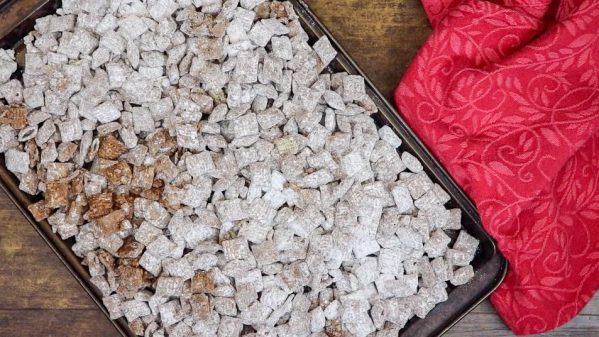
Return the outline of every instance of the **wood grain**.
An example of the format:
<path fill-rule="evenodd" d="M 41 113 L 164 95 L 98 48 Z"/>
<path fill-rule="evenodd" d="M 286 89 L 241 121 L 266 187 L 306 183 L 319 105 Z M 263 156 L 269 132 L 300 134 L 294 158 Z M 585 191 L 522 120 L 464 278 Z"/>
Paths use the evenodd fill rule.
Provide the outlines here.
<path fill-rule="evenodd" d="M 343 46 L 382 93 L 389 99 L 401 76 L 418 50 L 430 33 L 430 27 L 419 0 L 338 0 L 334 1 L 320 0 L 306 0 L 310 7 L 339 42 Z"/>
<path fill-rule="evenodd" d="M 505 325 L 492 306 L 489 301 L 485 301 L 463 319 L 444 336 L 453 337 L 486 336 L 484 337 L 514 336 L 511 332 Z M 596 296 L 584 309 L 582 312 L 566 325 L 549 333 L 537 335 L 537 337 L 564 337 L 569 336 L 584 337 L 599 336 L 599 297 Z"/>
<path fill-rule="evenodd" d="M 117 336 L 116 331 L 65 268 L 4 194 L 0 193 L 0 336 L 23 337 L 55 337 L 72 336 L 100 337 Z M 418 0 L 306 0 L 317 15 L 386 97 L 390 98 L 393 90 L 409 63 L 430 32 L 423 10 Z M 485 301 L 448 332 L 447 336 L 455 337 L 482 336 L 513 336 L 489 303 Z M 577 336 L 599 336 L 599 298 L 597 297 L 572 322 L 553 332 L 541 336 L 548 337 Z"/>
<path fill-rule="evenodd" d="M 116 337 L 117 335 L 116 331 L 110 322 L 104 318 L 103 315 L 96 307 L 88 309 L 47 309 L 43 310 L 35 309 L 13 310 L 0 310 L 0 335 L 16 337 L 22 336 L 35 337 Z"/>
<path fill-rule="evenodd" d="M 85 293 L 79 291 L 67 292 L 63 289 L 72 289 L 78 287 L 78 283 L 72 278 L 62 264 L 21 214 L 4 195 L 0 200 L 0 223 L 4 224 L 0 238 L 0 264 L 2 268 L 0 275 L 0 284 L 5 285 L 9 284 L 13 285 L 9 292 L 5 292 L 0 301 L 0 308 L 5 308 L 76 309 L 95 308 L 94 304 Z"/>

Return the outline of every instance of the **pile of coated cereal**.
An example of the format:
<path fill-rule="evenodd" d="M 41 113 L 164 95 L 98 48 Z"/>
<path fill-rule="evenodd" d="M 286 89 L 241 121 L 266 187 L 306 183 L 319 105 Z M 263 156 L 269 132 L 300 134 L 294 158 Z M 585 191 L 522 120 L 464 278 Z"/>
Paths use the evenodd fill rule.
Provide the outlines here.
<path fill-rule="evenodd" d="M 399 150 L 402 141 L 388 126 L 378 127 L 370 116 L 378 110 L 367 94 L 363 77 L 341 73 L 331 74 L 327 67 L 338 54 L 326 36 L 311 44 L 289 2 L 256 0 L 64 0 L 57 14 L 39 19 L 26 39 L 25 70 L 18 81 L 13 50 L 0 50 L 0 153 L 4 153 L 6 167 L 19 179 L 21 191 L 44 198 L 29 207 L 36 220 L 47 220 L 63 239 L 74 238 L 73 252 L 82 258 L 113 320 L 124 316 L 135 334 L 148 337 L 221 336 L 395 336 L 411 317 L 423 317 L 440 302 L 446 301 L 448 282 L 456 286 L 468 282 L 474 275 L 471 264 L 479 242 L 460 228 L 461 210 L 445 208 L 450 196 L 428 177 L 416 156 Z"/>

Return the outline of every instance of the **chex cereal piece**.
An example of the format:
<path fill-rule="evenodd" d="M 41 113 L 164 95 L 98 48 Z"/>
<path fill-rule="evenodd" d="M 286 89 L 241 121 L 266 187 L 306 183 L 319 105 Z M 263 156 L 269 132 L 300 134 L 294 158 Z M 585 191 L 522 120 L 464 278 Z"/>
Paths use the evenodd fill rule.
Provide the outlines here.
<path fill-rule="evenodd" d="M 148 244 L 146 248 L 149 253 L 158 258 L 163 259 L 170 255 L 172 251 L 176 248 L 176 244 L 168 239 L 165 235 L 161 235 L 149 244 Z"/>
<path fill-rule="evenodd" d="M 0 107 L 0 124 L 4 125 L 8 125 L 14 129 L 23 129 L 28 125 L 27 112 L 26 108 L 20 105 L 9 105 Z"/>
<path fill-rule="evenodd" d="M 306 263 L 302 262 L 291 264 L 288 268 L 284 269 L 279 275 L 281 281 L 281 285 L 284 290 L 296 291 L 308 284 L 310 275 L 310 272 Z"/>
<path fill-rule="evenodd" d="M 68 204 L 69 189 L 70 187 L 68 183 L 63 181 L 54 181 L 46 183 L 46 197 L 47 207 L 53 208 L 57 208 L 62 206 L 66 207 Z"/>
<path fill-rule="evenodd" d="M 181 296 L 181 292 L 183 291 L 183 285 L 184 279 L 177 277 L 168 277 L 162 276 L 158 278 L 156 288 L 156 295 L 166 297 L 177 297 Z"/>
<path fill-rule="evenodd" d="M 273 36 L 272 41 L 271 39 L 272 45 L 273 55 L 284 60 L 290 60 L 293 58 L 293 54 L 292 47 L 289 37 L 285 36 Z"/>
<path fill-rule="evenodd" d="M 259 21 L 254 24 L 248 35 L 249 37 L 257 46 L 264 47 L 267 45 L 274 33 L 263 23 Z"/>
<path fill-rule="evenodd" d="M 422 171 L 423 170 L 423 166 L 421 162 L 414 156 L 411 153 L 407 152 L 403 152 L 401 158 L 403 162 L 411 172 L 418 173 Z"/>
<path fill-rule="evenodd" d="M 214 277 L 212 272 L 197 272 L 193 277 L 191 283 L 191 289 L 192 293 L 210 293 L 215 289 L 214 281 Z"/>
<path fill-rule="evenodd" d="M 8 170 L 16 174 L 19 173 L 24 174 L 29 171 L 29 162 L 30 164 L 29 155 L 25 152 L 19 151 L 14 149 L 10 149 L 5 152 L 5 164 Z"/>
<path fill-rule="evenodd" d="M 452 249 L 448 249 L 445 255 L 447 262 L 455 266 L 467 266 L 471 262 L 473 258 L 472 254 L 464 251 Z"/>
<path fill-rule="evenodd" d="M 378 130 L 379 137 L 388 144 L 392 146 L 393 148 L 397 148 L 402 145 L 402 140 L 397 135 L 389 126 L 384 126 Z"/>
<path fill-rule="evenodd" d="M 80 140 L 83 134 L 83 131 L 79 119 L 74 119 L 64 122 L 58 124 L 58 126 L 62 140 L 62 142 L 69 142 L 73 141 Z"/>
<path fill-rule="evenodd" d="M 401 246 L 408 248 L 414 249 L 418 250 L 423 248 L 423 239 L 421 235 L 413 229 L 409 227 L 401 226 L 397 228 L 396 233 L 401 243 Z"/>
<path fill-rule="evenodd" d="M 378 264 L 379 272 L 383 274 L 395 275 L 399 275 L 403 274 L 403 266 L 402 262 L 404 258 L 403 252 L 399 249 L 388 248 L 384 248 L 380 250 L 378 260 Z"/>
<path fill-rule="evenodd" d="M 412 210 L 414 205 L 413 200 L 407 187 L 403 184 L 399 184 L 392 189 L 391 193 L 398 209 L 402 213 L 406 213 Z"/>
<path fill-rule="evenodd" d="M 337 56 L 337 52 L 331 44 L 327 36 L 323 36 L 314 44 L 313 48 L 318 55 L 323 63 L 325 67 Z"/>
<path fill-rule="evenodd" d="M 121 309 L 124 315 L 128 321 L 132 321 L 137 318 L 145 316 L 151 313 L 150 309 L 146 303 L 141 301 L 135 300 L 132 300 L 121 303 Z"/>
<path fill-rule="evenodd" d="M 429 177 L 423 171 L 412 176 L 408 179 L 406 183 L 411 195 L 414 199 L 418 199 L 433 187 L 433 184 Z"/>
<path fill-rule="evenodd" d="M 51 208 L 47 206 L 47 204 L 45 200 L 41 200 L 37 202 L 29 205 L 28 208 L 30 212 L 36 221 L 41 221 L 47 218 L 51 213 Z"/>
<path fill-rule="evenodd" d="M 478 240 L 470 235 L 465 231 L 461 230 L 452 248 L 456 250 L 462 251 L 466 253 L 473 259 L 476 253 L 479 244 Z"/>
<path fill-rule="evenodd" d="M 421 277 L 422 283 L 424 287 L 432 287 L 436 283 L 437 279 L 428 257 L 423 257 L 418 260 L 417 266 L 418 270 Z"/>
<path fill-rule="evenodd" d="M 452 266 L 447 263 L 444 258 L 440 257 L 436 258 L 431 261 L 431 265 L 435 273 L 438 282 L 446 282 L 450 280 L 453 274 L 453 270 Z"/>
<path fill-rule="evenodd" d="M 457 208 L 455 208 L 449 210 L 449 217 L 446 224 L 445 225 L 444 229 L 450 229 L 457 230 L 461 229 L 461 215 L 462 217 L 461 209 Z"/>
<path fill-rule="evenodd" d="M 231 298 L 221 297 L 215 297 L 212 301 L 214 308 L 215 311 L 222 315 L 231 316 L 235 316 L 237 313 L 237 309 L 236 305 L 235 300 Z"/>
<path fill-rule="evenodd" d="M 126 215 L 124 211 L 120 209 L 111 212 L 101 217 L 96 220 L 96 224 L 102 235 L 107 236 L 117 233 L 121 228 L 121 222 L 126 219 Z"/>
<path fill-rule="evenodd" d="M 220 220 L 224 222 L 235 221 L 245 219 L 247 216 L 244 205 L 240 199 L 229 200 L 219 201 L 216 205 L 217 213 Z"/>
<path fill-rule="evenodd" d="M 139 265 L 144 269 L 155 276 L 159 275 L 162 268 L 161 263 L 161 259 L 155 256 L 151 253 L 149 251 L 145 251 L 147 252 L 144 252 L 139 261 Z"/>
<path fill-rule="evenodd" d="M 364 80 L 361 76 L 353 75 L 347 75 L 343 80 L 343 97 L 346 102 L 350 102 L 361 99 L 365 92 L 365 85 Z"/>
<path fill-rule="evenodd" d="M 203 175 L 208 175 L 212 173 L 215 169 L 211 154 L 208 152 L 201 152 L 200 154 L 192 155 L 187 157 L 185 162 L 189 173 L 195 177 L 199 177 Z"/>
<path fill-rule="evenodd" d="M 101 123 L 108 123 L 116 120 L 121 117 L 121 113 L 118 108 L 113 102 L 107 101 L 94 108 L 91 114 L 88 118 L 91 117 L 97 120 Z"/>
<path fill-rule="evenodd" d="M 97 154 L 101 158 L 115 160 L 128 151 L 127 147 L 114 136 L 109 134 L 108 136 L 101 138 Z"/>
<path fill-rule="evenodd" d="M 8 81 L 10 77 L 17 69 L 17 63 L 15 62 L 15 58 L 14 51 L 10 50 L 0 49 L 0 69 L 2 69 L 0 72 L 0 83 L 4 83 Z"/>
<path fill-rule="evenodd" d="M 198 320 L 207 320 L 211 316 L 212 312 L 212 305 L 210 297 L 204 294 L 193 294 L 191 298 L 192 318 Z"/>
<path fill-rule="evenodd" d="M 229 240 L 222 242 L 223 248 L 224 253 L 227 260 L 248 258 L 251 254 L 250 249 L 249 251 L 247 240 L 240 238 Z"/>
<path fill-rule="evenodd" d="M 443 205 L 450 201 L 451 199 L 451 197 L 449 195 L 440 185 L 436 184 L 435 184 L 433 188 L 433 192 L 434 192 L 439 203 Z"/>
<path fill-rule="evenodd" d="M 470 265 L 469 265 L 459 268 L 453 272 L 453 275 L 450 280 L 453 285 L 457 286 L 462 285 L 468 282 L 474 275 L 473 267 Z"/>
<path fill-rule="evenodd" d="M 121 304 L 122 306 L 122 302 L 120 297 L 116 294 L 113 294 L 102 298 L 102 301 L 104 305 L 109 313 L 111 319 L 117 319 L 123 316 L 122 309 Z"/>
<path fill-rule="evenodd" d="M 173 325 L 178 322 L 183 318 L 182 313 L 182 309 L 180 304 L 178 300 L 173 300 L 159 305 L 159 311 L 162 323 L 166 327 Z"/>
<path fill-rule="evenodd" d="M 451 239 L 442 229 L 438 229 L 433 231 L 429 238 L 426 242 L 424 246 L 424 250 L 429 257 L 433 258 L 443 256 L 448 247 L 448 245 L 451 241 Z"/>

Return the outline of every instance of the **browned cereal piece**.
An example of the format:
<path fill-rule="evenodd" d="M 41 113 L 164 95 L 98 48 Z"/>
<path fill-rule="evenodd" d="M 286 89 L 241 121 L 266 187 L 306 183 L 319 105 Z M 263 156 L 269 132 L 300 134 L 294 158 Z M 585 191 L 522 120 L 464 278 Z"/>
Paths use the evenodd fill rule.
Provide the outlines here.
<path fill-rule="evenodd" d="M 286 288 L 295 291 L 308 284 L 310 277 L 310 272 L 306 263 L 301 261 L 300 263 L 295 263 L 287 266 L 279 275 L 282 285 Z"/>
<path fill-rule="evenodd" d="M 212 25 L 208 27 L 210 34 L 218 38 L 222 38 L 225 34 L 226 29 L 229 23 L 226 19 L 219 15 L 213 21 Z M 224 101 L 224 99 L 222 100 L 217 100 L 217 97 L 221 97 L 215 93 L 215 90 L 211 90 L 210 89 L 209 94 L 215 101 L 219 103 Z"/>
<path fill-rule="evenodd" d="M 260 4 L 255 8 L 256 16 L 261 19 L 266 19 L 270 17 L 270 7 L 272 4 L 269 7 L 269 3 L 268 2 L 264 2 Z"/>
<path fill-rule="evenodd" d="M 152 187 L 152 188 L 142 191 L 140 194 L 141 197 L 155 201 L 159 201 L 161 198 L 161 196 L 163 188 L 161 187 Z"/>
<path fill-rule="evenodd" d="M 98 250 L 97 253 L 98 258 L 100 262 L 108 271 L 113 272 L 114 272 L 115 268 L 115 258 L 108 252 L 104 250 Z"/>
<path fill-rule="evenodd" d="M 121 265 L 116 270 L 118 278 L 119 284 L 118 292 L 126 293 L 135 292 L 144 286 L 145 282 L 143 269 L 139 267 L 126 265 Z"/>
<path fill-rule="evenodd" d="M 144 334 L 144 325 L 141 319 L 139 317 L 131 322 L 129 322 L 128 326 L 132 333 L 133 333 L 138 336 L 143 336 Z"/>
<path fill-rule="evenodd" d="M 87 215 L 90 220 L 99 218 L 108 214 L 111 212 L 114 204 L 113 200 L 113 196 L 111 192 L 106 192 L 93 195 L 88 197 L 89 211 Z"/>
<path fill-rule="evenodd" d="M 117 163 L 117 161 L 110 160 L 99 158 L 98 158 L 94 160 L 90 169 L 90 172 L 94 174 L 98 174 L 100 175 L 104 173 L 102 172 L 111 166 Z"/>
<path fill-rule="evenodd" d="M 71 193 L 75 194 L 76 195 L 82 194 L 84 190 L 84 178 L 83 174 L 78 174 L 77 176 L 73 178 L 70 182 Z"/>
<path fill-rule="evenodd" d="M 70 186 L 69 183 L 62 181 L 55 181 L 46 183 L 46 187 L 45 198 L 47 203 L 47 207 L 56 208 L 64 206 L 68 206 L 68 199 Z"/>
<path fill-rule="evenodd" d="M 124 259 L 120 259 L 116 260 L 120 267 L 121 266 L 127 266 L 134 267 L 136 268 L 141 267 L 139 261 L 141 259 L 134 258 L 136 259 L 134 259 L 122 258 Z"/>
<path fill-rule="evenodd" d="M 39 178 L 37 174 L 33 171 L 29 171 L 29 172 L 21 176 L 21 178 L 19 184 L 19 189 L 31 195 L 33 195 L 37 194 L 39 183 Z"/>
<path fill-rule="evenodd" d="M 21 105 L 14 105 L 8 106 L 0 107 L 0 125 L 8 125 L 15 129 L 20 129 L 24 128 L 28 125 L 27 116 L 27 110 L 25 106 Z"/>
<path fill-rule="evenodd" d="M 25 144 L 24 150 L 28 155 L 29 157 L 30 167 L 34 167 L 35 166 L 39 163 L 40 157 L 40 152 L 38 147 L 34 139 L 29 139 Z"/>
<path fill-rule="evenodd" d="M 116 137 L 112 135 L 108 135 L 108 136 L 101 138 L 99 147 L 97 155 L 101 158 L 112 160 L 115 160 L 128 151 L 128 148 L 120 141 Z"/>
<path fill-rule="evenodd" d="M 166 208 L 174 211 L 180 209 L 181 205 L 181 201 L 185 194 L 185 190 L 181 188 L 170 185 L 166 185 L 162 193 L 160 200 L 160 204 Z"/>
<path fill-rule="evenodd" d="M 271 12 L 270 16 L 276 18 L 288 17 L 288 15 L 289 15 L 285 6 L 282 2 L 278 1 L 274 1 L 270 4 L 270 8 Z"/>
<path fill-rule="evenodd" d="M 140 256 L 145 246 L 140 243 L 129 237 L 124 240 L 124 244 L 118 249 L 117 253 L 120 258 L 136 258 Z"/>
<path fill-rule="evenodd" d="M 156 131 L 147 141 L 146 146 L 148 146 L 149 152 L 152 156 L 154 156 L 159 153 L 168 153 L 176 148 L 177 143 L 176 139 L 168 134 L 168 130 L 161 128 Z"/>
<path fill-rule="evenodd" d="M 152 187 L 155 188 L 163 188 L 164 186 L 164 182 L 162 180 L 158 179 L 154 179 L 152 183 Z"/>
<path fill-rule="evenodd" d="M 132 178 L 132 173 L 131 169 L 129 165 L 126 161 L 121 160 L 114 164 L 107 167 L 102 170 L 103 175 L 107 178 L 107 180 L 110 184 L 114 186 L 121 185 L 128 185 Z"/>
<path fill-rule="evenodd" d="M 200 320 L 206 320 L 210 318 L 212 311 L 212 302 L 209 296 L 205 294 L 193 294 L 190 301 L 192 309 L 192 315 L 193 319 Z"/>
<path fill-rule="evenodd" d="M 30 212 L 36 221 L 40 221 L 44 220 L 48 217 L 49 217 L 51 213 L 51 209 L 47 206 L 47 204 L 45 200 L 41 200 L 37 202 L 29 205 L 28 208 Z"/>
<path fill-rule="evenodd" d="M 209 294 L 213 292 L 215 288 L 214 280 L 214 276 L 212 272 L 197 272 L 193 277 L 191 283 L 191 287 L 192 293 L 209 293 Z"/>
<path fill-rule="evenodd" d="M 58 160 L 61 162 L 66 162 L 72 159 L 78 149 L 78 145 L 75 143 L 70 142 L 68 143 L 62 143 L 58 146 L 57 150 L 58 154 Z"/>
<path fill-rule="evenodd" d="M 131 188 L 134 192 L 137 191 L 143 191 L 152 188 L 154 181 L 155 168 L 152 166 L 135 166 L 133 170 L 133 177 L 131 183 Z"/>
<path fill-rule="evenodd" d="M 125 212 L 125 217 L 130 220 L 133 216 L 133 202 L 135 198 L 131 195 L 127 193 L 118 193 L 114 195 L 114 202 L 116 206 Z"/>
<path fill-rule="evenodd" d="M 154 165 L 157 178 L 162 180 L 166 183 L 170 182 L 178 176 L 179 171 L 176 165 L 171 161 L 169 157 L 165 155 L 162 155 L 155 159 Z"/>
<path fill-rule="evenodd" d="M 348 335 L 344 332 L 342 324 L 340 320 L 332 320 L 328 322 L 330 323 L 329 324 L 325 329 L 327 336 L 332 337 L 347 337 Z"/>
<path fill-rule="evenodd" d="M 226 103 L 226 99 L 227 99 L 226 95 L 222 89 L 213 89 L 208 91 L 208 95 L 213 98 L 215 106 L 219 105 L 220 104 Z M 224 25 L 216 25 L 215 28 L 221 29 L 223 26 L 226 30 L 226 24 Z"/>
<path fill-rule="evenodd" d="M 123 210 L 119 209 L 112 212 L 97 219 L 96 224 L 102 235 L 107 236 L 117 233 L 121 228 L 121 222 L 126 219 L 126 214 Z"/>
<path fill-rule="evenodd" d="M 200 42 L 193 48 L 197 48 L 199 52 L 205 60 L 212 59 L 210 60 L 215 60 L 223 56 L 223 44 L 221 39 L 207 38 L 200 38 L 199 40 Z M 212 110 L 213 104 L 213 99 L 205 94 L 204 99 L 208 100 L 203 102 L 207 104 L 199 104 L 203 107 L 201 111 L 208 112 Z M 195 103 L 200 103 L 199 101 Z"/>
<path fill-rule="evenodd" d="M 82 198 L 78 197 L 77 199 L 71 202 L 65 216 L 65 222 L 69 224 L 74 224 L 79 225 L 83 224 L 83 214 L 84 202 Z"/>

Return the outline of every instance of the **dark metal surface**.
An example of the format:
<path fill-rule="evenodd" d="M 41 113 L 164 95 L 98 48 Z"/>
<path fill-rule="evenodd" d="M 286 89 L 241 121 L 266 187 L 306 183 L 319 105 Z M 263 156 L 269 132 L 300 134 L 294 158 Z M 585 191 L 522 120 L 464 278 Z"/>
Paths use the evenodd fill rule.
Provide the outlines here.
<path fill-rule="evenodd" d="M 379 125 L 388 125 L 398 132 L 404 142 L 400 149 L 409 151 L 418 157 L 433 180 L 445 188 L 452 198 L 448 206 L 461 208 L 463 212 L 462 225 L 472 235 L 481 241 L 474 261 L 475 277 L 468 284 L 458 287 L 450 287 L 449 297 L 447 301 L 436 306 L 425 319 L 412 319 L 401 332 L 399 336 L 437 336 L 444 333 L 483 300 L 501 283 L 507 270 L 507 262 L 497 250 L 494 242 L 483 229 L 475 207 L 423 145 L 371 82 L 367 79 L 367 90 L 381 111 L 373 116 Z M 85 290 L 107 316 L 107 312 L 102 305 L 100 292 L 89 282 L 90 276 L 78 257 L 70 250 L 74 240 L 63 241 L 52 231 L 50 225 L 45 221 L 37 223 L 27 211 L 27 205 L 39 199 L 28 195 L 18 189 L 18 180 L 5 168 L 3 157 L 0 161 L 0 186 L 61 260 Z M 59 1 L 47 0 L 0 1 L 0 48 L 16 48 L 20 40 L 33 28 L 34 20 L 50 13 L 55 9 Z M 332 72 L 345 71 L 352 74 L 359 74 L 367 78 L 343 50 L 302 0 L 292 1 L 305 28 L 313 41 L 326 34 L 340 53 L 331 66 Z M 134 336 L 129 330 L 125 320 L 122 318 L 112 322 L 122 336 Z"/>
<path fill-rule="evenodd" d="M 13 48 L 27 33 L 33 29 L 35 23 L 35 19 L 53 13 L 59 5 L 60 1 L 42 0 L 0 0 L 0 48 Z"/>

